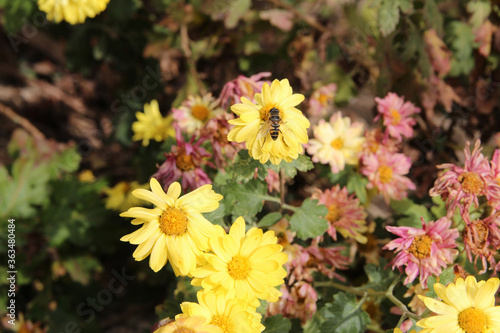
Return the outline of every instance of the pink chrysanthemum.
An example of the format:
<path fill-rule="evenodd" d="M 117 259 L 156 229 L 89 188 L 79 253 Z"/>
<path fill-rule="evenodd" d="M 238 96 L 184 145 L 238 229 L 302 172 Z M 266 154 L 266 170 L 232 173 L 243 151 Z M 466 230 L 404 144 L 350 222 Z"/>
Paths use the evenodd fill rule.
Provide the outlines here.
<path fill-rule="evenodd" d="M 500 185 L 494 180 L 489 161 L 481 154 L 480 139 L 475 142 L 474 150 L 470 154 L 469 143 L 468 141 L 464 150 L 465 154 L 464 166 L 462 167 L 450 163 L 438 165 L 439 169 L 449 169 L 435 181 L 434 186 L 428 193 L 432 196 L 436 196 L 440 195 L 446 202 L 446 207 L 448 211 L 447 217 L 452 217 L 458 206 L 462 215 L 467 214 L 472 203 L 477 207 L 479 206 L 478 196 L 486 196 L 489 204 L 493 207 L 500 205 Z"/>
<path fill-rule="evenodd" d="M 366 188 L 377 188 L 384 197 L 387 203 L 391 199 L 400 200 L 407 197 L 407 191 L 416 189 L 415 184 L 408 178 L 403 175 L 407 175 L 411 166 L 411 159 L 403 154 L 395 154 L 385 150 L 381 150 L 376 154 L 372 154 L 364 155 L 362 159 L 363 165 L 361 172 L 368 178 L 369 182 Z"/>
<path fill-rule="evenodd" d="M 324 116 L 328 113 L 328 109 L 333 103 L 337 88 L 336 84 L 332 83 L 331 84 L 325 85 L 314 91 L 309 100 L 309 105 L 308 114 L 315 116 Z"/>
<path fill-rule="evenodd" d="M 385 150 L 390 153 L 394 153 L 398 151 L 398 143 L 395 139 L 386 137 L 385 138 L 384 134 L 380 128 L 374 128 L 376 129 L 367 130 L 365 133 L 365 141 L 363 144 L 362 155 L 375 154 L 382 150 Z"/>
<path fill-rule="evenodd" d="M 495 149 L 493 156 L 492 155 L 491 161 L 492 175 L 496 182 L 500 185 L 500 149 Z"/>
<path fill-rule="evenodd" d="M 404 97 L 399 97 L 396 93 L 389 92 L 386 97 L 382 99 L 377 97 L 374 99 L 378 104 L 377 109 L 379 113 L 373 121 L 377 121 L 381 116 L 383 119 L 383 124 L 386 128 L 386 136 L 390 136 L 397 139 L 398 141 L 402 141 L 402 136 L 409 138 L 413 136 L 413 127 L 416 123 L 415 119 L 411 118 L 411 115 L 419 113 L 420 109 L 410 102 L 404 102 Z"/>
<path fill-rule="evenodd" d="M 241 75 L 225 84 L 223 88 L 218 101 L 222 109 L 227 109 L 229 105 L 240 103 L 241 97 L 244 97 L 255 103 L 254 97 L 256 93 L 260 93 L 262 89 L 262 85 L 265 83 L 271 84 L 271 82 L 265 80 L 261 81 L 262 78 L 271 76 L 271 72 L 263 72 L 247 77 Z"/>
<path fill-rule="evenodd" d="M 326 232 L 335 240 L 337 240 L 337 231 L 341 233 L 344 238 L 353 238 L 363 244 L 367 242 L 367 238 L 362 234 L 367 231 L 366 220 L 367 215 L 359 201 L 354 194 L 350 195 L 345 187 L 341 189 L 338 184 L 330 189 L 332 190 L 327 189 L 323 192 L 318 189 L 313 193 L 312 198 L 314 199 L 318 199 L 320 204 L 324 204 L 328 209 L 328 213 L 325 218 L 329 221 L 329 227 Z"/>
<path fill-rule="evenodd" d="M 301 281 L 290 287 L 282 285 L 279 291 L 283 293 L 278 302 L 273 303 L 269 303 L 266 316 L 271 316 L 279 314 L 286 318 L 297 318 L 301 320 L 301 324 L 303 325 L 317 312 L 317 307 L 316 303 L 318 298 L 316 291 L 312 285 L 304 281 Z"/>
<path fill-rule="evenodd" d="M 427 279 L 433 274 L 439 276 L 444 268 L 449 264 L 453 263 L 454 258 L 458 253 L 457 246 L 455 241 L 458 237 L 459 233 L 457 229 L 451 228 L 451 220 L 445 217 L 443 217 L 434 222 L 430 220 L 427 224 L 422 220 L 422 229 L 410 227 L 399 227 L 387 226 L 386 229 L 390 232 L 400 237 L 387 243 L 383 249 L 394 250 L 398 253 L 391 263 L 393 269 L 397 267 L 402 271 L 402 266 L 406 266 L 405 271 L 407 277 L 403 283 L 406 284 L 413 282 L 418 275 L 423 288 L 427 288 Z"/>
<path fill-rule="evenodd" d="M 194 143 L 194 135 L 189 142 L 185 142 L 183 137 L 179 128 L 176 128 L 176 134 L 177 146 L 173 146 L 170 153 L 165 153 L 166 161 L 161 164 L 158 170 L 152 177 L 158 179 L 163 186 L 165 190 L 174 182 L 182 177 L 182 188 L 189 190 L 194 190 L 206 184 L 211 184 L 211 180 L 201 167 L 202 165 L 206 164 L 214 167 L 214 165 L 205 160 L 211 156 L 204 148 L 200 147 L 204 140 L 200 139 Z"/>
<path fill-rule="evenodd" d="M 496 271 L 496 261 L 495 256 L 500 248 L 500 212 L 497 212 L 482 220 L 466 221 L 466 225 L 462 232 L 463 239 L 467 256 L 470 262 L 474 262 L 475 267 L 478 260 L 480 259 L 482 264 L 482 268 L 477 274 L 484 274 L 488 268 L 488 262 Z"/>
<path fill-rule="evenodd" d="M 208 121 L 206 125 L 199 130 L 200 137 L 209 139 L 214 153 L 215 164 L 219 169 L 229 164 L 228 161 L 232 161 L 236 155 L 244 146 L 243 144 L 228 141 L 227 136 L 231 125 L 227 122 L 235 117 L 229 113 L 225 113 L 223 114 L 219 114 Z"/>

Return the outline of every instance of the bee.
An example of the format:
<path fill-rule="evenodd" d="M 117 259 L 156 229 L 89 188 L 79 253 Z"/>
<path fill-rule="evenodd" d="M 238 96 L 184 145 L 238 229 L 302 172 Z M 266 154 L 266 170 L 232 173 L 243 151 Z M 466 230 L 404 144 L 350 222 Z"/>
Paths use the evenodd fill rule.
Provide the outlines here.
<path fill-rule="evenodd" d="M 283 136 L 283 133 L 289 134 L 291 131 L 284 121 L 280 118 L 280 111 L 274 107 L 269 110 L 268 120 L 263 124 L 258 133 L 257 139 L 260 139 L 267 136 L 268 132 L 273 141 L 275 141 L 278 139 L 280 132 Z M 263 143 L 265 143 L 265 138 Z"/>

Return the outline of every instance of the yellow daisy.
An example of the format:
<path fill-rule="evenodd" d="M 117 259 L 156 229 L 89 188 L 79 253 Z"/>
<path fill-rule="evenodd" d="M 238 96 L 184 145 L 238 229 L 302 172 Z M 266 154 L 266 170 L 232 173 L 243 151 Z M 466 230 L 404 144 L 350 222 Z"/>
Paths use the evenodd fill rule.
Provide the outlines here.
<path fill-rule="evenodd" d="M 141 206 L 143 201 L 139 199 L 132 195 L 132 191 L 138 189 L 147 189 L 149 184 L 140 184 L 136 181 L 128 182 L 122 181 L 117 184 L 111 188 L 108 187 L 103 189 L 103 191 L 108 197 L 104 199 L 106 208 L 119 211 L 123 211 L 135 206 Z"/>
<path fill-rule="evenodd" d="M 240 117 L 228 122 L 236 126 L 228 134 L 228 141 L 245 142 L 249 155 L 263 163 L 269 160 L 274 164 L 279 164 L 283 159 L 289 163 L 304 151 L 302 145 L 308 141 L 307 129 L 310 125 L 309 121 L 303 115 L 295 106 L 301 103 L 305 97 L 301 94 L 294 94 L 288 80 L 284 79 L 280 81 L 274 80 L 269 88 L 268 82 L 263 84 L 262 93 L 255 94 L 256 104 L 244 97 L 240 98 L 242 103 L 231 106 L 231 110 Z M 279 125 L 277 138 L 273 139 L 270 134 L 274 131 L 271 125 L 270 113 L 271 109 L 277 109 L 279 113 L 279 121 L 275 122 Z"/>
<path fill-rule="evenodd" d="M 499 278 L 491 278 L 487 281 L 483 281 L 477 282 L 474 276 L 468 276 L 465 281 L 461 278 L 458 278 L 455 283 L 450 283 L 447 287 L 437 282 L 434 286 L 434 289 L 437 294 L 444 302 L 438 301 L 432 298 L 419 295 L 419 297 L 431 311 L 435 312 L 438 316 L 432 316 L 418 321 L 417 325 L 423 328 L 419 333 L 437 333 L 441 332 L 450 333 L 487 333 L 500 332 L 500 306 L 495 306 L 495 295 L 500 283 Z"/>
<path fill-rule="evenodd" d="M 219 327 L 223 333 L 258 333 L 263 331 L 265 327 L 260 323 L 261 315 L 257 313 L 255 308 L 235 298 L 231 298 L 227 294 L 221 293 L 217 294 L 213 292 L 205 291 L 199 291 L 197 294 L 198 303 L 188 302 L 182 302 L 181 307 L 183 314 L 176 316 L 176 319 L 185 316 L 201 316 L 206 318 L 206 323 Z"/>
<path fill-rule="evenodd" d="M 144 113 L 140 112 L 136 112 L 137 121 L 132 124 L 132 129 L 134 133 L 132 140 L 137 141 L 143 140 L 142 141 L 143 146 L 147 146 L 152 138 L 158 142 L 162 141 L 170 136 L 175 137 L 175 131 L 172 125 L 173 118 L 172 116 L 162 117 L 160 112 L 158 103 L 156 100 L 152 100 L 149 104 L 144 104 Z"/>
<path fill-rule="evenodd" d="M 174 321 L 168 324 L 157 329 L 154 333 L 224 333 L 219 327 L 212 325 L 207 324 L 207 319 L 202 316 L 198 316 L 184 317 L 180 316 Z"/>
<path fill-rule="evenodd" d="M 141 189 L 133 191 L 133 196 L 153 203 L 156 207 L 152 209 L 137 207 L 132 208 L 119 215 L 123 217 L 133 217 L 132 225 L 144 224 L 141 228 L 132 233 L 121 238 L 121 241 L 127 241 L 138 246 L 132 256 L 138 261 L 142 260 L 150 255 L 150 267 L 157 273 L 169 260 L 176 275 L 186 276 L 195 268 L 197 259 L 202 257 L 202 252 L 209 249 L 208 237 L 216 235 L 217 230 L 212 223 L 205 219 L 201 213 L 213 211 L 219 207 L 219 202 L 223 197 L 212 190 L 212 185 L 205 185 L 181 197 L 181 185 L 177 182 L 171 183 L 166 194 L 157 180 L 152 177 L 150 184 L 152 191 Z"/>
<path fill-rule="evenodd" d="M 284 278 L 287 274 L 282 266 L 288 259 L 287 255 L 282 252 L 283 247 L 277 243 L 277 238 L 272 230 L 262 233 L 262 229 L 252 228 L 245 234 L 245 220 L 240 216 L 231 227 L 229 234 L 224 234 L 220 236 L 211 237 L 209 241 L 212 252 L 205 254 L 206 264 L 194 270 L 192 284 L 196 286 L 201 286 L 205 289 L 225 293 L 231 298 L 235 297 L 254 306 L 259 306 L 258 298 L 273 302 L 277 301 L 281 294 L 275 287 L 285 282 Z"/>
<path fill-rule="evenodd" d="M 183 102 L 181 106 L 177 109 L 172 109 L 174 119 L 178 122 L 180 129 L 191 135 L 198 129 L 204 126 L 207 122 L 218 114 L 226 113 L 223 109 L 218 108 L 218 102 L 213 98 L 211 92 L 203 96 L 189 96 L 187 100 Z"/>
<path fill-rule="evenodd" d="M 362 147 L 365 140 L 363 136 L 363 125 L 357 122 L 351 123 L 350 117 L 343 117 L 340 112 L 332 116 L 329 122 L 322 120 L 313 128 L 314 138 L 310 140 L 307 149 L 308 153 L 312 155 L 312 161 L 326 164 L 330 164 L 331 168 L 334 173 L 344 170 L 346 164 L 357 165 Z"/>
<path fill-rule="evenodd" d="M 106 9 L 109 0 L 38 0 L 38 6 L 40 10 L 46 12 L 48 20 L 53 20 L 58 23 L 63 20 L 64 20 L 71 24 L 83 23 L 87 17 L 92 18 Z"/>

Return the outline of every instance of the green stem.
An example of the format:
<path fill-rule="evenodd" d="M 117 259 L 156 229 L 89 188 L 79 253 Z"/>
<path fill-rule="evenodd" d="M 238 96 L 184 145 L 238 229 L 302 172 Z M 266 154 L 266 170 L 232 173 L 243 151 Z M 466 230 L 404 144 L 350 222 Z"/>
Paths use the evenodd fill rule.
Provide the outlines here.
<path fill-rule="evenodd" d="M 282 204 L 280 198 L 273 197 L 268 195 L 264 195 L 260 196 L 265 200 L 268 201 L 279 203 L 283 209 L 287 209 L 295 212 L 296 210 L 297 212 L 297 207 L 289 205 L 284 203 Z"/>

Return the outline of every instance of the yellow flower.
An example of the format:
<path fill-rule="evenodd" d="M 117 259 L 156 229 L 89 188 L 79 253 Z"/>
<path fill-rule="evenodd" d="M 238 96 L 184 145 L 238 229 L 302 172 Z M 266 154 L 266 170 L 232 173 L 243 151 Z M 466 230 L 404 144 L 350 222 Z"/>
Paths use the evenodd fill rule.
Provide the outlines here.
<path fill-rule="evenodd" d="M 181 106 L 177 109 L 173 109 L 173 114 L 174 118 L 178 123 L 180 128 L 187 133 L 192 134 L 198 129 L 199 129 L 218 114 L 226 113 L 223 110 L 217 107 L 218 103 L 212 96 L 210 92 L 203 96 L 189 96 L 187 100 L 183 102 Z"/>
<path fill-rule="evenodd" d="M 152 100 L 150 104 L 144 104 L 144 113 L 136 112 L 136 116 L 138 120 L 133 123 L 132 126 L 134 133 L 132 140 L 137 141 L 142 140 L 143 146 L 147 146 L 152 138 L 158 142 L 162 141 L 170 136 L 175 137 L 175 130 L 171 125 L 173 120 L 173 116 L 162 117 L 160 112 L 158 103 L 156 100 Z"/>
<path fill-rule="evenodd" d="M 104 188 L 103 191 L 108 197 L 104 199 L 106 208 L 119 211 L 123 211 L 135 206 L 140 206 L 143 202 L 132 195 L 132 191 L 138 189 L 147 189 L 149 184 L 140 184 L 136 181 L 130 182 L 121 181 L 112 188 Z"/>
<path fill-rule="evenodd" d="M 294 94 L 288 80 L 284 79 L 280 81 L 274 80 L 269 88 L 268 82 L 263 84 L 262 93 L 257 93 L 254 98 L 257 104 L 255 104 L 244 97 L 240 98 L 242 103 L 231 106 L 231 110 L 240 117 L 228 122 L 236 126 L 228 134 L 228 141 L 245 142 L 249 155 L 263 163 L 269 160 L 274 164 L 278 164 L 283 160 L 290 162 L 303 152 L 302 144 L 308 142 L 307 129 L 311 124 L 295 106 L 301 103 L 304 98 L 303 94 Z M 272 127 L 270 129 L 270 111 L 273 107 L 279 111 L 279 133 L 276 141 L 271 137 Z"/>
<path fill-rule="evenodd" d="M 432 316 L 418 321 L 417 325 L 423 328 L 420 333 L 442 332 L 465 333 L 487 333 L 500 332 L 500 306 L 495 306 L 495 295 L 500 283 L 499 278 L 491 278 L 487 281 L 483 281 L 477 282 L 474 276 L 468 276 L 465 281 L 462 278 L 458 278 L 455 283 L 450 283 L 447 287 L 437 282 L 434 286 L 434 289 L 437 294 L 444 302 L 438 301 L 432 298 L 418 295 L 429 309 L 437 314 L 437 316 Z"/>
<path fill-rule="evenodd" d="M 349 117 L 343 117 L 339 111 L 338 113 L 331 117 L 329 123 L 322 120 L 313 128 L 314 138 L 310 140 L 307 150 L 309 154 L 313 155 L 312 161 L 330 165 L 334 173 L 344 170 L 346 164 L 357 165 L 359 160 L 359 154 L 362 150 L 362 146 L 365 140 L 363 136 L 363 124 L 355 122 L 352 125 Z"/>
<path fill-rule="evenodd" d="M 213 292 L 199 291 L 197 294 L 198 303 L 188 302 L 182 302 L 181 307 L 183 314 L 176 316 L 176 319 L 186 316 L 201 316 L 206 318 L 206 323 L 219 327 L 223 333 L 258 333 L 263 331 L 265 327 L 260 323 L 261 315 L 256 312 L 255 308 L 235 298 L 230 298 L 227 294 L 221 293 L 217 294 Z"/>
<path fill-rule="evenodd" d="M 63 20 L 64 20 L 71 24 L 83 23 L 87 17 L 93 17 L 105 10 L 109 0 L 38 0 L 38 6 L 40 10 L 46 12 L 48 20 L 53 20 L 58 23 Z"/>
<path fill-rule="evenodd" d="M 154 333 L 224 333 L 219 327 L 212 325 L 207 324 L 207 319 L 202 316 L 193 316 L 191 317 L 179 317 L 174 321 L 168 324 L 157 329 Z"/>
<path fill-rule="evenodd" d="M 138 246 L 132 256 L 138 261 L 143 260 L 150 254 L 150 267 L 157 273 L 169 260 L 176 275 L 188 275 L 196 266 L 197 259 L 202 260 L 202 252 L 209 249 L 208 238 L 216 234 L 217 230 L 212 223 L 205 219 L 201 213 L 213 211 L 219 207 L 219 202 L 223 197 L 212 190 L 212 185 L 204 185 L 180 198 L 181 186 L 177 181 L 170 185 L 166 194 L 156 179 L 152 178 L 150 184 L 152 191 L 140 189 L 133 191 L 133 196 L 153 203 L 156 207 L 152 209 L 137 207 L 132 208 L 119 215 L 123 217 L 131 217 L 135 218 L 131 223 L 135 225 L 144 224 L 141 228 L 132 233 L 121 238 L 121 241 L 127 241 Z"/>
<path fill-rule="evenodd" d="M 84 169 L 86 170 L 82 170 L 78 175 L 78 180 L 83 183 L 91 183 L 95 182 L 95 177 L 92 171 L 88 169 Z"/>
<path fill-rule="evenodd" d="M 194 278 L 192 284 L 196 286 L 201 286 L 205 289 L 225 293 L 231 298 L 235 297 L 254 306 L 259 306 L 258 298 L 273 302 L 277 301 L 281 294 L 275 287 L 285 282 L 284 278 L 287 274 L 282 266 L 288 259 L 287 255 L 282 252 L 282 246 L 278 244 L 273 230 L 263 233 L 262 229 L 252 227 L 245 235 L 245 220 L 240 216 L 231 227 L 229 234 L 224 234 L 220 236 L 211 237 L 209 241 L 212 252 L 205 254 L 206 264 L 193 271 Z"/>

